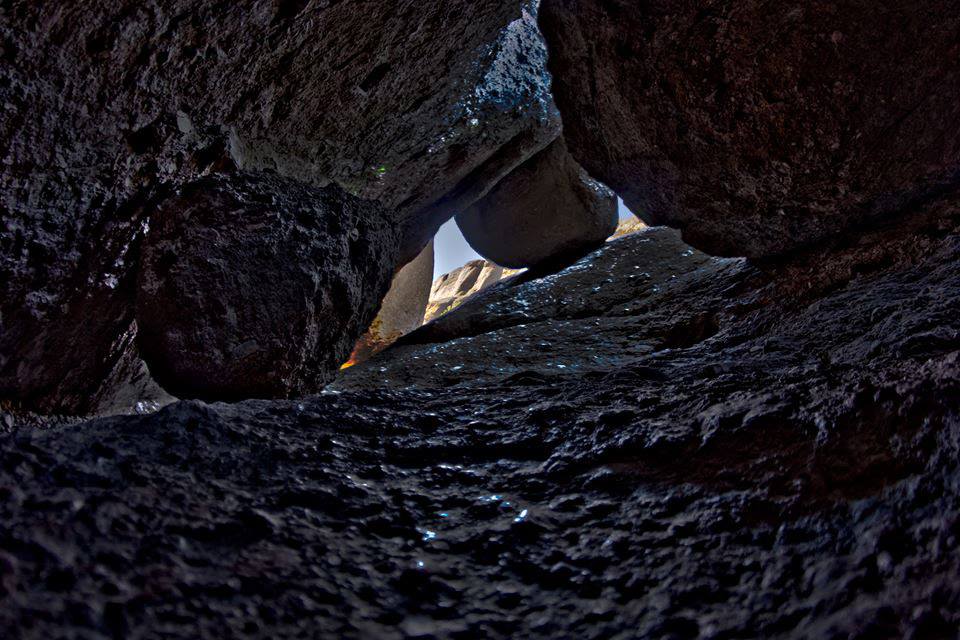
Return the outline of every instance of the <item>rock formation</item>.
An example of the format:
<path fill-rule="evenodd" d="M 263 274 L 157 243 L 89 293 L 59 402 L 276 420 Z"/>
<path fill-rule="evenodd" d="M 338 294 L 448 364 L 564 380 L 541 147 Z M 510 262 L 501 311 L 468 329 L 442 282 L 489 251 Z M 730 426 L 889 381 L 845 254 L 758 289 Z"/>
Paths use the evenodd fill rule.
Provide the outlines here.
<path fill-rule="evenodd" d="M 562 137 L 523 164 L 502 180 L 483 198 L 457 215 L 456 220 L 465 238 L 477 252 L 497 264 L 514 268 L 534 267 L 545 262 L 582 255 L 599 246 L 615 231 L 617 222 L 617 201 L 614 193 L 590 177 L 570 156 Z"/>
<path fill-rule="evenodd" d="M 418 257 L 406 265 L 396 274 L 375 318 L 367 330 L 355 345 L 348 361 L 344 366 L 352 366 L 366 360 L 371 356 L 386 348 L 400 337 L 412 331 L 422 325 L 431 295 L 431 288 L 434 265 L 434 249 L 432 240 Z"/>
<path fill-rule="evenodd" d="M 617 238 L 637 232 L 647 228 L 647 226 L 643 221 L 636 217 L 631 217 L 620 221 L 611 239 Z"/>
<path fill-rule="evenodd" d="M 162 202 L 154 213 L 151 234 L 145 239 L 138 288 L 136 317 L 140 350 L 155 380 L 177 397 L 228 400 L 256 397 L 289 397 L 317 391 L 333 376 L 373 317 L 390 283 L 398 249 L 397 233 L 390 223 L 390 213 L 375 204 L 351 197 L 334 185 L 320 190 L 290 180 L 262 175 L 237 174 L 229 177 L 213 176 L 187 186 L 176 195 Z"/>
<path fill-rule="evenodd" d="M 429 322 L 457 307 L 473 295 L 516 273 L 516 270 L 506 269 L 487 260 L 473 260 L 463 266 L 437 278 L 432 287 L 425 317 L 424 324 Z"/>
<path fill-rule="evenodd" d="M 147 6 L 136 0 L 85 0 L 69 3 L 14 2 L 0 11 L 2 45 L 0 143 L 3 179 L 0 183 L 0 397 L 42 411 L 84 412 L 120 359 L 132 325 L 137 248 L 150 221 L 142 206 L 205 174 L 240 170 L 252 174 L 271 172 L 317 188 L 334 181 L 352 193 L 394 209 L 392 224 L 402 230 L 400 265 L 416 256 L 446 217 L 471 203 L 504 175 L 558 136 L 560 121 L 550 98 L 544 46 L 536 27 L 534 4 L 505 0 L 468 4 L 423 3 L 418 0 L 378 3 L 251 0 L 219 4 L 174 0 Z"/>
<path fill-rule="evenodd" d="M 644 219 L 681 228 L 647 228 L 609 241 L 571 264 L 549 261 L 460 299 L 498 274 L 476 265 L 437 283 L 457 305 L 316 393 L 371 320 L 397 269 L 419 253 L 444 217 L 477 201 L 518 166 L 485 202 L 517 190 L 558 130 L 532 2 L 245 0 L 226 2 L 15 2 L 0 7 L 0 575 L 0 634 L 4 639 L 169 637 L 506 638 L 953 638 L 960 627 L 960 136 L 960 0 L 769 3 L 758 0 L 543 0 L 542 16 L 563 120 L 564 144 L 590 174 L 615 187 Z M 140 350 L 158 379 L 184 397 L 298 396 L 213 404 L 169 397 L 146 374 Z M 143 414 L 95 418 L 49 415 L 94 407 Z"/>
<path fill-rule="evenodd" d="M 881 217 L 901 215 L 912 208 L 957 189 L 960 179 L 960 63 L 960 1 L 940 0 L 772 4 L 761 0 L 727 1 L 637 2 L 633 0 L 543 0 L 540 21 L 548 40 L 554 96 L 564 118 L 564 135 L 574 157 L 593 176 L 613 188 L 646 222 L 681 227 L 689 243 L 715 254 L 758 257 L 779 254 Z"/>
<path fill-rule="evenodd" d="M 336 389 L 307 400 L 208 405 L 181 401 L 151 416 L 103 419 L 68 428 L 22 429 L 0 438 L 0 625 L 15 638 L 83 633 L 128 636 L 157 628 L 174 637 L 325 635 L 341 637 L 617 637 L 949 637 L 960 623 L 958 543 L 960 456 L 960 218 L 931 210 L 916 224 L 899 223 L 763 270 L 742 259 L 711 258 L 682 245 L 672 231 L 653 229 L 625 236 L 548 279 L 501 282 L 434 323 L 463 326 L 453 340 L 396 346 L 345 372 Z"/>
<path fill-rule="evenodd" d="M 439 277 L 433 284 L 424 321 L 424 325 L 454 309 L 476 294 L 501 281 L 523 271 L 515 269 L 505 269 L 487 260 L 473 260 L 461 267 Z M 636 218 L 629 218 L 619 222 L 610 240 L 648 228 L 643 222 Z"/>

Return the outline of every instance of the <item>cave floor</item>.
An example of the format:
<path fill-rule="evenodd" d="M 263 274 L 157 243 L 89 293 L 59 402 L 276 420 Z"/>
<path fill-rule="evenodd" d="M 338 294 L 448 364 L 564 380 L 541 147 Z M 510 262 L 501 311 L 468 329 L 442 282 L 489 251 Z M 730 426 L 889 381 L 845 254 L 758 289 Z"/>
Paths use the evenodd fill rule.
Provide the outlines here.
<path fill-rule="evenodd" d="M 503 281 L 369 362 L 348 370 L 325 393 L 298 401 L 249 401 L 231 405 L 183 401 L 146 416 L 120 416 L 49 428 L 19 428 L 0 436 L 0 627 L 19 637 L 376 637 L 715 638 L 742 637 L 954 637 L 960 617 L 960 233 L 944 226 L 903 246 L 883 239 L 835 251 L 828 265 L 812 255 L 787 268 L 762 269 L 743 260 L 712 258 L 689 249 L 672 232 L 654 229 L 623 237 L 554 276 Z"/>

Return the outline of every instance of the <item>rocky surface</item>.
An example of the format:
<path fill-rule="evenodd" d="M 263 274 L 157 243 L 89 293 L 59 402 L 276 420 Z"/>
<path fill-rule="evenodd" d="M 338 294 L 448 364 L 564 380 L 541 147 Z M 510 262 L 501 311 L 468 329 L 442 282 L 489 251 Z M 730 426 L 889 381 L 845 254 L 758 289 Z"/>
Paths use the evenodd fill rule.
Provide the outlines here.
<path fill-rule="evenodd" d="M 434 264 L 434 245 L 432 240 L 418 257 L 406 265 L 394 276 L 389 289 L 380 306 L 378 313 L 364 334 L 357 342 L 346 365 L 352 366 L 367 359 L 390 345 L 400 337 L 414 330 L 423 324 L 431 293 Z"/>
<path fill-rule="evenodd" d="M 342 375 L 335 389 L 302 401 L 249 401 L 233 405 L 178 402 L 150 416 L 101 419 L 67 428 L 22 428 L 0 437 L 0 625 L 10 637 L 234 636 L 441 637 L 722 637 L 953 638 L 960 620 L 960 216 L 934 208 L 848 242 L 840 240 L 778 266 L 709 257 L 682 245 L 673 232 L 651 229 L 626 236 L 551 277 L 499 283 L 408 338 L 420 341 L 392 348 Z"/>
<path fill-rule="evenodd" d="M 688 242 L 711 253 L 760 257 L 781 253 L 944 195 L 960 186 L 960 71 L 960 2 L 955 0 L 819 2 L 803 0 L 786 6 L 761 0 L 654 2 L 627 0 L 543 0 L 540 23 L 548 39 L 555 98 L 564 118 L 564 135 L 576 160 L 593 176 L 610 186 L 647 222 L 681 227 Z"/>
<path fill-rule="evenodd" d="M 388 210 L 344 193 L 338 186 L 315 189 L 287 179 L 264 175 L 237 174 L 230 176 L 215 176 L 192 183 L 159 204 L 153 214 L 152 231 L 144 242 L 138 286 L 136 317 L 139 347 L 152 376 L 169 392 L 181 398 L 228 400 L 298 396 L 319 391 L 334 375 L 376 313 L 379 301 L 389 288 L 398 250 L 398 238 Z"/>
<path fill-rule="evenodd" d="M 487 195 L 456 216 L 456 222 L 469 244 L 481 255 L 502 266 L 513 268 L 533 267 L 547 262 L 579 257 L 600 245 L 615 232 L 617 221 L 617 196 L 605 186 L 592 179 L 572 158 L 562 138 L 528 160 L 496 185 Z"/>
<path fill-rule="evenodd" d="M 241 170 L 250 173 L 271 172 L 316 188 L 332 182 L 394 210 L 393 224 L 403 230 L 400 264 L 416 256 L 441 223 L 559 135 L 560 121 L 550 98 L 544 46 L 537 30 L 533 4 L 510 1 L 429 3 L 411 0 L 388 3 L 262 0 L 216 3 L 83 0 L 69 3 L 12 2 L 0 8 L 0 285 L 0 398 L 43 412 L 89 412 L 92 397 L 112 392 L 103 383 L 123 358 L 131 327 L 137 248 L 149 219 L 142 205 L 204 175 Z"/>
<path fill-rule="evenodd" d="M 313 390 L 331 375 L 373 315 L 397 268 L 419 252 L 444 216 L 482 198 L 494 183 L 554 140 L 561 125 L 549 96 L 534 2 L 246 1 L 213 3 L 84 0 L 76 3 L 14 2 L 0 9 L 0 376 L 0 634 L 5 638 L 249 637 L 432 638 L 954 638 L 960 625 L 960 212 L 958 204 L 958 1 L 807 3 L 597 0 L 544 0 L 543 15 L 569 149 L 589 172 L 615 187 L 646 221 L 675 223 L 698 248 L 751 257 L 712 257 L 683 243 L 679 232 L 653 227 L 620 237 L 569 266 L 551 262 L 486 288 L 361 365 L 345 370 L 319 395 L 228 404 L 175 399 L 154 385 L 134 344 L 166 387 L 188 396 L 291 395 Z M 468 269 L 437 288 L 458 295 L 494 278 Z M 24 412 L 84 412 L 96 407 L 134 414 L 85 420 Z"/>

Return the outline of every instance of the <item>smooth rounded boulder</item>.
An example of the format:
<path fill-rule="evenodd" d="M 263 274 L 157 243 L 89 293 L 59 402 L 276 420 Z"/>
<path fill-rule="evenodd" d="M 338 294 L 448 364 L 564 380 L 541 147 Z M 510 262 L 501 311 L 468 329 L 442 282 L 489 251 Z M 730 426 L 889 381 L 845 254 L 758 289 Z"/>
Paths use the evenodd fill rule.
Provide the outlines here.
<path fill-rule="evenodd" d="M 564 141 L 560 138 L 519 167 L 499 183 L 483 198 L 456 216 L 456 221 L 466 240 L 478 253 L 501 266 L 515 268 L 531 267 L 550 261 L 579 256 L 600 245 L 617 230 L 617 196 L 605 186 L 590 177 L 571 157 Z"/>
<path fill-rule="evenodd" d="M 138 287 L 136 314 L 139 347 L 152 375 L 166 390 L 179 397 L 212 400 L 289 397 L 317 391 L 331 379 L 373 317 L 391 279 L 399 244 L 387 211 L 373 203 L 354 198 L 337 187 L 313 188 L 278 176 L 237 174 L 230 176 L 214 176 L 193 183 L 159 205 L 144 244 Z"/>
<path fill-rule="evenodd" d="M 615 190 L 645 222 L 679 227 L 688 243 L 712 253 L 768 258 L 840 233 L 884 216 L 896 216 L 915 205 L 954 192 L 960 183 L 960 0 L 870 0 L 776 3 L 759 0 L 696 0 L 640 2 L 635 0 L 543 0 L 539 20 L 548 43 L 554 97 L 564 119 L 564 133 L 573 155 L 591 174 Z"/>

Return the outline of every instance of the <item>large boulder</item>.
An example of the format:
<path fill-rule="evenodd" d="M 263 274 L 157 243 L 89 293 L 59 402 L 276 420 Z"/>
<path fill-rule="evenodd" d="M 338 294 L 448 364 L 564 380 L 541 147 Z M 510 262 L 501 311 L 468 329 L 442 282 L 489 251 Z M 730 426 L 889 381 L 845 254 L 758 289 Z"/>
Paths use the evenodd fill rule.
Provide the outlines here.
<path fill-rule="evenodd" d="M 557 136 L 561 123 L 550 97 L 544 49 L 531 4 L 510 0 L 432 3 L 410 0 L 385 3 L 258 0 L 212 3 L 177 0 L 146 5 L 138 0 L 84 0 L 48 3 L 17 0 L 0 10 L 0 297 L 0 398 L 43 411 L 86 411 L 119 359 L 132 325 L 136 248 L 149 222 L 143 203 L 213 171 L 273 172 L 319 188 L 335 181 L 352 193 L 395 209 L 391 223 L 404 230 L 400 264 L 416 256 L 445 218 L 483 194 L 496 181 Z"/>
<path fill-rule="evenodd" d="M 712 253 L 758 257 L 779 254 L 886 214 L 897 215 L 914 203 L 936 198 L 960 184 L 960 0 L 859 0 L 843 2 L 799 1 L 787 5 L 759 0 L 696 0 L 640 2 L 635 0 L 543 0 L 540 22 L 548 42 L 555 98 L 564 118 L 564 134 L 573 154 L 590 174 L 612 187 L 646 222 L 680 227 L 689 243 Z"/>
<path fill-rule="evenodd" d="M 348 361 L 343 368 L 360 363 L 387 347 L 399 338 L 422 325 L 430 297 L 434 265 L 434 245 L 432 240 L 418 257 L 404 266 L 395 276 L 375 318 L 367 330 L 356 343 Z"/>
<path fill-rule="evenodd" d="M 523 164 L 498 184 L 483 198 L 456 216 L 457 223 L 465 238 L 478 253 L 502 266 L 517 268 L 532 267 L 545 262 L 571 256 L 575 257 L 601 245 L 617 229 L 617 196 L 605 186 L 594 180 L 573 160 L 561 138 Z"/>
<path fill-rule="evenodd" d="M 193 183 L 157 207 L 150 236 L 144 244 L 136 313 L 140 349 L 153 376 L 169 391 L 179 397 L 227 400 L 251 397 L 287 397 L 315 391 L 331 379 L 373 317 L 390 282 L 398 246 L 396 232 L 389 223 L 389 213 L 376 204 L 354 198 L 335 186 L 319 189 L 278 177 L 240 175 L 228 177 L 216 176 Z"/>

